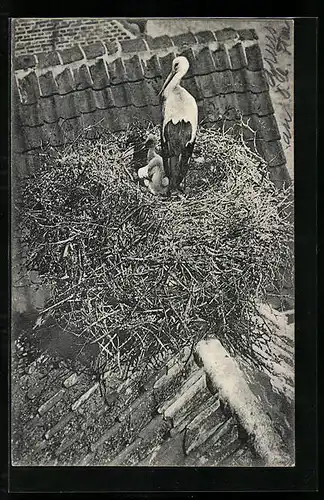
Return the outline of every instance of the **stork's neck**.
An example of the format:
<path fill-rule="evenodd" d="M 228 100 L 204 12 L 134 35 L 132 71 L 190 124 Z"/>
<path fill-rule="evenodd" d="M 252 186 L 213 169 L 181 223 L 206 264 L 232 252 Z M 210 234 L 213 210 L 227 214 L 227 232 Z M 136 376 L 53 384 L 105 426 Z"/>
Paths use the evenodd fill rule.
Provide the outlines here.
<path fill-rule="evenodd" d="M 173 91 L 176 87 L 180 86 L 181 80 L 183 76 L 181 73 L 175 73 L 174 75 L 166 87 L 163 94 L 164 94 L 165 97 L 167 97 L 169 93 Z"/>

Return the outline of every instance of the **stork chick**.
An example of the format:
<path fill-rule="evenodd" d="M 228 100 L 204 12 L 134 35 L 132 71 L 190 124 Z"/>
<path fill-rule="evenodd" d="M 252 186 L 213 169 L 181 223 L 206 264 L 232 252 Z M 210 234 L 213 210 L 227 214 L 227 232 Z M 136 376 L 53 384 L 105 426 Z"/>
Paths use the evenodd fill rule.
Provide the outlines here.
<path fill-rule="evenodd" d="M 148 160 L 148 164 L 138 170 L 138 177 L 144 180 L 144 184 L 153 195 L 165 195 L 168 193 L 169 179 L 165 175 L 163 160 L 161 156 L 156 153 L 155 149 L 156 143 L 156 139 L 149 143 Z M 152 139 L 149 138 L 148 141 Z"/>

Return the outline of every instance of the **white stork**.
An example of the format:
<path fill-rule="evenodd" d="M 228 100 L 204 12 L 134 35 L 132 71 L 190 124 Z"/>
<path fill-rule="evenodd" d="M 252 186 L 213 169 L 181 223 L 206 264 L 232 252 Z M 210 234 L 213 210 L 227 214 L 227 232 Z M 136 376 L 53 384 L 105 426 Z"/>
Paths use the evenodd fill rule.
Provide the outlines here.
<path fill-rule="evenodd" d="M 188 164 L 193 151 L 195 142 L 198 122 L 198 109 L 197 104 L 193 96 L 185 89 L 180 84 L 183 77 L 187 72 L 189 68 L 189 61 L 183 56 L 177 56 L 172 63 L 172 70 L 164 83 L 160 93 L 162 97 L 162 118 L 161 143 L 162 153 L 166 175 L 169 177 L 170 185 L 170 190 L 179 190 L 181 183 L 184 179 L 188 170 Z"/>

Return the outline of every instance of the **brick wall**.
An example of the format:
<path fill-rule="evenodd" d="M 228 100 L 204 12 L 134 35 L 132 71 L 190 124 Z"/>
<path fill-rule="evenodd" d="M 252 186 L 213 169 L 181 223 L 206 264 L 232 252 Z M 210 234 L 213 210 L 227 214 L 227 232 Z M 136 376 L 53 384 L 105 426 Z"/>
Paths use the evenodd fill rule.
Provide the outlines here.
<path fill-rule="evenodd" d="M 54 50 L 66 49 L 76 44 L 89 44 L 101 40 L 112 41 L 116 39 L 120 40 L 134 38 L 134 35 L 130 29 L 117 20 L 106 19 L 82 18 L 70 19 L 14 19 L 12 30 L 14 37 L 14 51 L 16 55 L 22 55 L 39 53 Z"/>

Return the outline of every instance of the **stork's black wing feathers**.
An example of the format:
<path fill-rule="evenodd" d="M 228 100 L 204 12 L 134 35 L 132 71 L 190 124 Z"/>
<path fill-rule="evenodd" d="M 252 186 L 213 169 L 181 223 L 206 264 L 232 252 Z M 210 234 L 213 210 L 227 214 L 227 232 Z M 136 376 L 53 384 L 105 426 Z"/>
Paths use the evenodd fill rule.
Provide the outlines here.
<path fill-rule="evenodd" d="M 187 145 L 191 138 L 192 132 L 192 123 L 182 120 L 175 124 L 171 121 L 167 123 L 164 129 L 164 138 L 161 132 L 161 145 L 165 171 L 170 180 L 170 188 L 178 188 L 181 182 L 184 178 L 188 170 L 189 160 L 192 154 L 194 146 L 194 142 Z"/>

